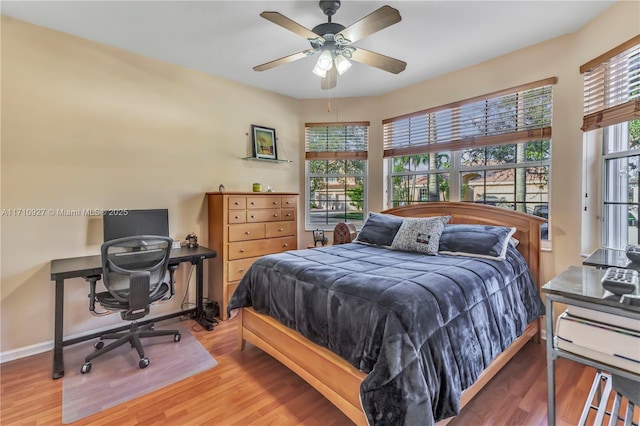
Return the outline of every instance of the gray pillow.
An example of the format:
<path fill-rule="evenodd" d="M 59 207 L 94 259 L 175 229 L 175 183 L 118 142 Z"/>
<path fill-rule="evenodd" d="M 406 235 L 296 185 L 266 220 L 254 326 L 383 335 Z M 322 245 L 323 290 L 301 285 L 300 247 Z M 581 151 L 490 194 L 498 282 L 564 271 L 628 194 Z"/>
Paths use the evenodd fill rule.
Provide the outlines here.
<path fill-rule="evenodd" d="M 385 214 L 370 212 L 368 217 L 361 230 L 354 241 L 366 244 L 389 247 L 392 243 L 397 232 L 403 222 L 403 218 L 397 216 Z"/>
<path fill-rule="evenodd" d="M 464 224 L 453 224 L 445 226 L 439 241 L 439 253 L 444 254 L 486 258 L 498 260 L 504 260 L 510 239 L 515 232 L 515 228 L 510 227 Z"/>
<path fill-rule="evenodd" d="M 405 218 L 396 235 L 391 245 L 391 249 L 422 253 L 430 255 L 437 255 L 439 246 L 439 241 L 445 225 L 451 217 L 447 216 L 439 216 L 441 217 L 417 218 Z"/>

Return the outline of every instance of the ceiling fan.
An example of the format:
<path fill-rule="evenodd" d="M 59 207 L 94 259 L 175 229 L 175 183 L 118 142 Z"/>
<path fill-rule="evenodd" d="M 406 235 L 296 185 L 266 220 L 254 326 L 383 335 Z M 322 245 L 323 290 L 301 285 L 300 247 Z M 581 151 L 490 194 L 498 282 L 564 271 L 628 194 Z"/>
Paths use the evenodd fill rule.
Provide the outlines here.
<path fill-rule="evenodd" d="M 406 62 L 354 46 L 353 43 L 367 36 L 399 22 L 401 18 L 398 10 L 386 5 L 376 10 L 348 27 L 332 22 L 332 17 L 340 7 L 342 1 L 319 1 L 319 6 L 328 18 L 328 22 L 320 24 L 310 30 L 283 15 L 278 12 L 268 11 L 262 12 L 260 16 L 307 39 L 311 43 L 311 48 L 253 67 L 254 71 L 263 71 L 310 56 L 319 54 L 318 60 L 312 72 L 322 78 L 321 89 L 330 89 L 336 86 L 337 74 L 342 74 L 352 66 L 349 59 L 396 74 L 402 72 L 406 67 Z"/>

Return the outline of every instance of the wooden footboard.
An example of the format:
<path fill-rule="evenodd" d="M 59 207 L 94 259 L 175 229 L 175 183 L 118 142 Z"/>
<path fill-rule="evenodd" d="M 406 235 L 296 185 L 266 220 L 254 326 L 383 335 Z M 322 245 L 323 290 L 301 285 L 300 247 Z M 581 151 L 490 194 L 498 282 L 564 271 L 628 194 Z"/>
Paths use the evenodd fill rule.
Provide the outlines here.
<path fill-rule="evenodd" d="M 269 354 L 293 371 L 323 395 L 355 423 L 361 425 L 366 425 L 367 421 L 361 407 L 359 396 L 360 384 L 366 375 L 329 350 L 310 341 L 295 331 L 291 330 L 272 318 L 258 313 L 251 308 L 242 308 L 240 314 L 239 329 L 242 348 L 245 341 L 253 344 Z"/>
<path fill-rule="evenodd" d="M 297 332 L 286 327 L 271 317 L 258 313 L 251 308 L 242 308 L 240 312 L 239 331 L 241 349 L 246 341 L 258 347 L 272 356 L 298 375 L 323 395 L 355 423 L 359 425 L 367 425 L 367 421 L 361 406 L 359 396 L 360 385 L 366 374 L 352 366 L 343 359 L 328 350 L 310 341 Z M 484 370 L 474 384 L 462 393 L 460 407 L 464 407 L 502 368 L 524 345 L 538 333 L 538 321 L 533 321 L 526 329 L 522 336 L 517 339 Z"/>

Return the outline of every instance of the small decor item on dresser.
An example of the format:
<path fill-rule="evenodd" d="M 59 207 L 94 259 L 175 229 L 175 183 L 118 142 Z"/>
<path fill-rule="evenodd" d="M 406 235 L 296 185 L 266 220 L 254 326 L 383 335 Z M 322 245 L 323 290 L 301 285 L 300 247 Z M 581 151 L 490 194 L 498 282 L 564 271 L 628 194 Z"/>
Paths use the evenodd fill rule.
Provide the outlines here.
<path fill-rule="evenodd" d="M 260 183 L 253 183 L 253 192 L 262 192 L 262 184 Z"/>
<path fill-rule="evenodd" d="M 225 188 L 223 184 L 220 184 L 218 189 L 220 193 L 224 193 L 225 192 Z"/>
<path fill-rule="evenodd" d="M 275 190 L 273 186 L 269 185 L 267 187 L 267 192 L 275 192 Z"/>
<path fill-rule="evenodd" d="M 198 247 L 197 237 L 195 233 L 189 233 L 185 238 L 185 239 L 187 243 L 186 247 L 190 248 L 194 248 Z"/>
<path fill-rule="evenodd" d="M 324 246 L 328 243 L 328 238 L 324 236 L 324 231 L 319 229 L 313 230 L 314 246 L 316 246 L 319 241 L 323 247 Z"/>
<path fill-rule="evenodd" d="M 253 149 L 254 158 L 277 160 L 276 139 L 275 129 L 256 125 L 252 125 Z"/>

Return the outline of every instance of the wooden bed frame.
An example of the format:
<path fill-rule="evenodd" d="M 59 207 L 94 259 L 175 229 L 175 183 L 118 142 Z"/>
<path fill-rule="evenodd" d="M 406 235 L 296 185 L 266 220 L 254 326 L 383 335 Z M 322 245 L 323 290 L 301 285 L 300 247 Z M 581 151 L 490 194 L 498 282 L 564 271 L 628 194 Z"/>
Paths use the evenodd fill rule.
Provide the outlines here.
<path fill-rule="evenodd" d="M 239 313 L 239 345 L 242 350 L 248 341 L 271 355 L 297 374 L 327 398 L 357 425 L 364 425 L 368 423 L 361 407 L 359 393 L 360 385 L 366 374 L 354 367 L 332 352 L 310 341 L 297 332 L 286 327 L 273 318 L 258 313 L 251 308 L 242 308 Z M 468 223 L 516 227 L 515 237 L 519 242 L 517 247 L 527 261 L 536 284 L 540 292 L 540 226 L 545 220 L 538 217 L 496 207 L 472 203 L 434 202 L 390 209 L 383 212 L 405 217 L 425 217 L 447 215 L 451 216 L 449 223 Z M 517 339 L 484 370 L 474 384 L 462 393 L 460 407 L 464 407 L 515 354 L 531 339 L 538 341 L 541 328 L 540 321 L 536 320 L 529 324 L 522 336 Z"/>

